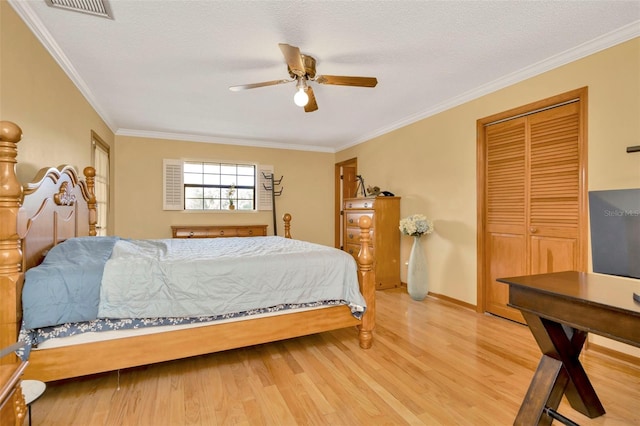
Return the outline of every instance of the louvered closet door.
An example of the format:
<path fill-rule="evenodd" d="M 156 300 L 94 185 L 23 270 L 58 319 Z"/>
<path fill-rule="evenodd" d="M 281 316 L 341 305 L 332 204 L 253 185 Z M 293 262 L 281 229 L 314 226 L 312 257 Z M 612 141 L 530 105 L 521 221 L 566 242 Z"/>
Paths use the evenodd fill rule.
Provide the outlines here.
<path fill-rule="evenodd" d="M 484 281 L 488 285 L 486 291 L 486 310 L 497 315 L 522 321 L 522 316 L 518 317 L 519 312 L 507 307 L 509 292 L 507 284 L 496 282 L 496 278 L 523 275 L 527 272 L 526 200 L 526 119 L 520 118 L 490 126 L 486 130 L 486 208 L 485 217 L 486 223 L 485 250 L 488 264 L 485 270 L 487 274 Z"/>
<path fill-rule="evenodd" d="M 485 261 L 485 307 L 488 312 L 523 323 L 521 314 L 508 306 L 508 286 L 494 280 L 503 277 L 581 269 L 582 232 L 581 213 L 581 144 L 579 103 L 576 102 L 497 124 L 488 126 L 485 130 L 486 185 L 485 190 L 485 233 L 484 237 Z"/>
<path fill-rule="evenodd" d="M 529 236 L 531 248 L 531 258 L 530 273 L 535 274 L 579 269 L 580 205 L 579 113 L 578 104 L 574 103 L 535 114 L 529 117 L 531 138 L 530 159 L 530 207 Z"/>

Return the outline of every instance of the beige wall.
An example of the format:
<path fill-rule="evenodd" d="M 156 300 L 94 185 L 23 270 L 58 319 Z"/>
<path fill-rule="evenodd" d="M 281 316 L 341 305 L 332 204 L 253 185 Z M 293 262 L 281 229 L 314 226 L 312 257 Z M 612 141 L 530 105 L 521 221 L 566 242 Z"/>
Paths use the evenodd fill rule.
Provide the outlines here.
<path fill-rule="evenodd" d="M 108 145 L 113 146 L 114 134 L 103 121 L 56 62 L 6 1 L 0 1 L 0 120 L 13 121 L 22 128 L 24 136 L 18 147 L 19 153 L 17 171 L 19 178 L 24 182 L 31 180 L 40 168 L 70 164 L 81 170 L 91 164 L 91 130 L 95 131 Z"/>
<path fill-rule="evenodd" d="M 598 53 L 337 153 L 330 154 L 126 137 L 116 137 L 6 1 L 0 1 L 0 120 L 15 121 L 25 132 L 19 150 L 17 171 L 21 180 L 27 181 L 42 167 L 70 163 L 80 169 L 91 163 L 90 131 L 94 130 L 112 149 L 112 209 L 109 226 L 112 233 L 130 237 L 167 237 L 171 224 L 239 223 L 272 223 L 270 211 L 252 214 L 162 212 L 162 159 L 183 157 L 222 160 L 252 161 L 275 165 L 276 176 L 283 175 L 284 194 L 277 201 L 278 217 L 288 211 L 294 216 L 293 227 L 294 237 L 333 246 L 333 164 L 357 156 L 360 173 L 369 185 L 376 185 L 402 197 L 401 216 L 421 212 L 434 219 L 437 231 L 426 239 L 432 291 L 472 304 L 476 304 L 476 120 L 506 110 L 584 86 L 589 86 L 589 189 L 640 187 L 640 154 L 626 154 L 625 147 L 640 144 L 640 41 L 636 39 Z M 402 254 L 403 263 L 408 259 L 410 240 L 403 237 Z M 406 269 L 403 265 L 402 276 L 406 282 Z"/>
<path fill-rule="evenodd" d="M 588 85 L 588 189 L 640 188 L 640 153 L 626 154 L 626 147 L 640 144 L 640 37 L 480 98 L 340 152 L 336 155 L 336 162 L 357 156 L 359 170 L 368 185 L 377 185 L 402 197 L 401 216 L 422 212 L 435 221 L 435 233 L 427 237 L 426 247 L 429 269 L 430 291 L 473 304 L 477 302 L 476 241 L 476 121 L 481 118 Z M 409 237 L 402 237 L 402 266 L 407 261 L 411 242 Z M 406 266 L 402 267 L 402 278 L 406 283 Z M 628 351 L 629 347 L 620 345 L 619 350 Z"/>
<path fill-rule="evenodd" d="M 276 178 L 283 177 L 281 187 L 284 193 L 276 199 L 276 210 L 279 235 L 283 235 L 281 216 L 286 212 L 292 215 L 292 233 L 295 238 L 333 246 L 333 176 L 334 154 L 216 144 L 117 136 L 116 141 L 117 150 L 115 174 L 116 198 L 116 235 L 134 238 L 163 238 L 170 237 L 170 225 L 199 224 L 269 224 L 268 234 L 273 235 L 273 212 L 214 212 L 202 213 L 162 210 L 162 159 L 205 160 L 239 162 L 253 162 L 266 165 L 273 165 Z"/>
<path fill-rule="evenodd" d="M 377 185 L 402 197 L 401 214 L 423 213 L 434 220 L 436 232 L 427 237 L 430 290 L 473 304 L 476 300 L 476 122 L 481 118 L 584 86 L 589 86 L 589 113 L 588 134 L 589 146 L 588 177 L 590 189 L 624 188 L 640 187 L 640 154 L 626 154 L 626 147 L 640 142 L 640 38 L 627 42 L 485 96 L 340 152 L 336 155 L 336 162 L 357 156 L 359 169 L 368 185 Z M 403 264 L 408 258 L 411 240 L 403 236 L 402 254 Z M 406 277 L 406 267 L 402 267 L 403 282 Z"/>

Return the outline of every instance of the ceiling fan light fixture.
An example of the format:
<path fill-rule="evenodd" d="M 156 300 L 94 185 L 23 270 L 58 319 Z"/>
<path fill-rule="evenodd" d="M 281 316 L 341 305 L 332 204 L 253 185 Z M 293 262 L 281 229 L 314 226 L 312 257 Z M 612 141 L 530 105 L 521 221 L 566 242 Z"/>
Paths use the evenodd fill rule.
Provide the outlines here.
<path fill-rule="evenodd" d="M 294 96 L 294 102 L 296 106 L 303 107 L 306 113 L 312 112 L 318 110 L 318 106 L 311 82 L 316 84 L 358 87 L 375 87 L 378 80 L 374 77 L 347 76 L 333 75 L 316 75 L 316 62 L 315 58 L 301 53 L 298 47 L 283 43 L 278 44 L 284 56 L 287 66 L 287 70 L 291 79 L 289 80 L 275 80 L 229 87 L 230 91 L 237 91 L 294 82 L 296 82 L 296 92 Z M 87 0 L 74 0 L 77 1 L 89 1 Z M 69 1 L 67 0 L 55 0 L 58 1 Z"/>
<path fill-rule="evenodd" d="M 309 101 L 309 97 L 306 92 L 304 87 L 300 87 L 294 96 L 294 102 L 297 106 L 302 107 L 306 106 Z"/>

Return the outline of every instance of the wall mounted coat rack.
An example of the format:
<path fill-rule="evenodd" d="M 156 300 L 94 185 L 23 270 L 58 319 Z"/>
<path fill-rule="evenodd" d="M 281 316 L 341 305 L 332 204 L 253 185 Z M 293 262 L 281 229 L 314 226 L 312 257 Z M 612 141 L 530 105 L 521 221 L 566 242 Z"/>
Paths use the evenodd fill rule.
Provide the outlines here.
<path fill-rule="evenodd" d="M 283 191 L 283 187 L 276 191 L 276 186 L 280 186 L 283 178 L 283 176 L 276 180 L 273 173 L 268 173 L 262 172 L 263 177 L 270 182 L 269 186 L 263 183 L 263 188 L 267 191 L 271 192 L 272 201 L 273 223 L 274 235 L 277 236 L 277 217 L 276 210 L 275 197 L 281 195 Z"/>

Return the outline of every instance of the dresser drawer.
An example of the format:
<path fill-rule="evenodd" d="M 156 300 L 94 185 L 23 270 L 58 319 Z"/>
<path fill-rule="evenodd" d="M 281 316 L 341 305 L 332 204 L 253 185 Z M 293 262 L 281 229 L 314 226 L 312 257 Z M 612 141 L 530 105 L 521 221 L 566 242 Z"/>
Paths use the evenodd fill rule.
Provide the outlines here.
<path fill-rule="evenodd" d="M 266 225 L 262 226 L 241 227 L 237 228 L 237 237 L 263 236 L 267 236 L 266 231 L 267 226 Z"/>
<path fill-rule="evenodd" d="M 358 255 L 361 247 L 360 244 L 355 244 L 348 243 L 345 247 L 345 251 L 350 254 L 357 260 Z M 372 249 L 371 247 L 370 250 L 371 254 L 375 256 L 373 247 Z"/>
<path fill-rule="evenodd" d="M 344 237 L 345 244 L 353 244 L 360 245 L 360 228 L 354 227 L 347 227 Z M 370 241 L 369 245 L 373 247 L 374 235 L 374 229 L 370 227 Z"/>
<path fill-rule="evenodd" d="M 209 231 L 205 228 L 180 228 L 173 230 L 173 238 L 207 238 Z"/>
<path fill-rule="evenodd" d="M 235 237 L 239 236 L 238 232 L 238 228 L 232 227 L 227 228 L 211 228 L 207 230 L 207 238 L 228 237 Z"/>
<path fill-rule="evenodd" d="M 368 216 L 371 220 L 373 217 L 373 212 L 361 211 L 357 211 L 353 212 L 346 212 L 346 227 L 355 227 L 359 229 L 359 225 L 358 221 L 361 216 Z M 373 220 L 372 219 L 371 227 L 373 228 Z"/>
<path fill-rule="evenodd" d="M 369 209 L 373 208 L 376 198 L 362 198 L 358 199 L 349 199 L 345 201 L 344 205 L 345 209 Z"/>

